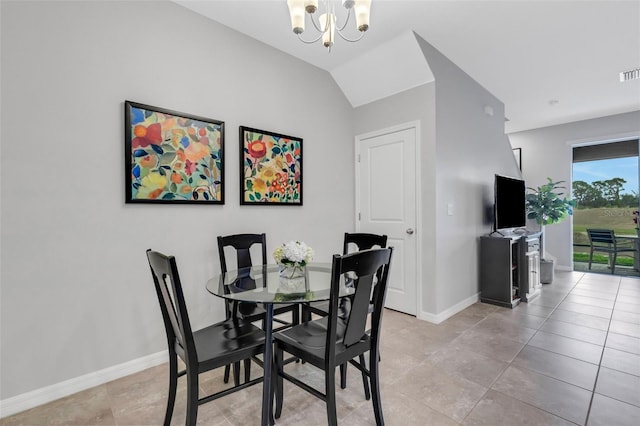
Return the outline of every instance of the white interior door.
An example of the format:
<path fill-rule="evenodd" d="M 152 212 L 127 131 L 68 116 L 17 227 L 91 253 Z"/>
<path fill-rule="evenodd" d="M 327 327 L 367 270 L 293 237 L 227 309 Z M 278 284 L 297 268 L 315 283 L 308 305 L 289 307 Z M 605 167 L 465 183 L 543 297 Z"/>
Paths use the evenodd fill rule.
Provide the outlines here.
<path fill-rule="evenodd" d="M 416 188 L 416 127 L 365 136 L 356 138 L 356 199 L 357 231 L 388 235 L 388 246 L 394 247 L 385 307 L 413 315 L 417 313 L 417 242 L 416 223 L 417 211 Z"/>

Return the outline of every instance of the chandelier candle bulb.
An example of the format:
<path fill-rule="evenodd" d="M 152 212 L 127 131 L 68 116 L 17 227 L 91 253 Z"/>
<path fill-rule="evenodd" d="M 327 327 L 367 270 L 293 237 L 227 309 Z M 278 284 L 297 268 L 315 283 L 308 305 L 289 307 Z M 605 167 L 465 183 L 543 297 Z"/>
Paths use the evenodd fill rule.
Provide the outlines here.
<path fill-rule="evenodd" d="M 304 3 L 305 8 L 306 12 L 311 14 L 315 13 L 318 7 L 318 0 L 305 0 Z"/>
<path fill-rule="evenodd" d="M 371 0 L 356 0 L 355 5 L 356 21 L 358 30 L 362 32 L 367 31 L 369 27 L 369 20 L 370 12 Z"/>
<path fill-rule="evenodd" d="M 353 43 L 362 39 L 370 24 L 370 14 L 371 0 L 341 0 L 346 15 L 344 20 L 338 19 L 333 1 L 327 0 L 323 1 L 324 12 L 316 16 L 320 2 L 316 0 L 287 0 L 291 21 L 292 31 L 302 43 L 311 44 L 321 40 L 323 45 L 330 52 L 335 40 L 336 31 L 344 41 Z M 306 39 L 301 36 L 304 31 L 307 13 L 314 28 L 317 32 L 313 39 Z M 353 14 L 355 21 L 355 30 L 350 23 Z M 351 29 L 347 30 L 348 25 Z"/>
<path fill-rule="evenodd" d="M 334 37 L 335 25 L 336 19 L 334 14 L 330 13 L 327 13 L 320 16 L 320 27 L 323 34 L 323 45 L 329 49 L 333 46 L 334 42 Z"/>
<path fill-rule="evenodd" d="M 295 34 L 300 34 L 304 32 L 305 26 L 305 11 L 304 4 L 302 0 L 288 0 L 287 2 L 289 7 L 292 29 Z"/>

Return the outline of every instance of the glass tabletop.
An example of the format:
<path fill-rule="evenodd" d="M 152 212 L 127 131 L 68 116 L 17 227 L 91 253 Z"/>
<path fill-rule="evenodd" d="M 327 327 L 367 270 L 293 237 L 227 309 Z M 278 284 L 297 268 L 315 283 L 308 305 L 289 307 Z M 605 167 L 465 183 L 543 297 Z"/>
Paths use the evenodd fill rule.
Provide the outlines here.
<path fill-rule="evenodd" d="M 240 301 L 264 303 L 297 303 L 329 300 L 331 281 L 331 263 L 311 263 L 306 265 L 304 277 L 288 278 L 280 277 L 278 265 L 272 264 L 255 266 L 231 271 L 215 276 L 208 281 L 206 287 L 210 293 L 227 299 Z M 354 289 L 344 283 L 343 278 L 340 288 L 340 297 L 352 294 Z"/>

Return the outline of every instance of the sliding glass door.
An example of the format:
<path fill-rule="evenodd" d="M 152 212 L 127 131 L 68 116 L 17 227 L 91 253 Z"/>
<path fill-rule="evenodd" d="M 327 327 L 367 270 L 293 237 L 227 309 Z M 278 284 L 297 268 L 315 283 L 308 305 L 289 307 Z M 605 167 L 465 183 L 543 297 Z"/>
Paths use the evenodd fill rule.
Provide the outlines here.
<path fill-rule="evenodd" d="M 616 236 L 638 237 L 639 182 L 638 139 L 620 142 L 585 146 L 573 148 L 573 198 L 577 201 L 573 220 L 574 270 L 587 270 L 589 257 L 590 245 L 587 229 L 612 229 Z M 632 252 L 618 255 L 615 272 L 634 274 L 638 266 Z M 607 253 L 595 253 L 593 259 L 592 271 L 606 272 L 610 266 Z"/>

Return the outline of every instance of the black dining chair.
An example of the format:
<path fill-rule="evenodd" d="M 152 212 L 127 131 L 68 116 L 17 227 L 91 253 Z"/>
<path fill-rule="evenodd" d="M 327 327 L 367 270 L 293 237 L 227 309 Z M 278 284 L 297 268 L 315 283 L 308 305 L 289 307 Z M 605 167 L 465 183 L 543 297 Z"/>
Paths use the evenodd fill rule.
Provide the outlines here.
<path fill-rule="evenodd" d="M 225 253 L 225 247 L 231 247 L 235 252 L 237 269 L 252 267 L 251 248 L 255 245 L 260 245 L 262 266 L 267 264 L 266 235 L 262 234 L 240 234 L 217 237 L 220 264 L 222 273 L 226 273 L 228 269 L 227 259 Z M 250 302 L 241 302 L 225 300 L 227 319 L 232 317 L 234 310 L 240 319 L 249 322 L 261 321 L 265 330 L 266 308 L 261 304 Z M 300 311 L 297 304 L 279 304 L 274 307 L 274 322 L 279 322 L 281 326 L 274 328 L 275 332 L 300 323 Z M 251 276 L 242 278 L 244 288 L 249 288 L 256 285 Z M 285 313 L 291 313 L 291 323 L 275 316 Z M 229 379 L 230 367 L 226 366 L 223 380 L 226 384 Z M 239 363 L 234 368 L 234 375 L 239 369 Z M 245 369 L 245 376 L 249 376 L 250 372 Z"/>
<path fill-rule="evenodd" d="M 343 241 L 343 254 L 365 250 L 373 248 L 386 248 L 388 236 L 369 233 L 345 233 Z M 313 302 L 302 305 L 302 313 L 303 321 L 310 321 L 313 314 L 324 316 L 328 315 L 329 302 Z M 347 372 L 346 370 L 347 364 L 340 365 L 341 382 L 340 384 L 342 389 L 346 388 L 347 382 Z M 341 309 L 348 309 L 350 301 L 345 298 L 341 300 Z M 370 311 L 374 308 L 371 305 Z"/>
<path fill-rule="evenodd" d="M 253 325 L 234 318 L 213 324 L 196 331 L 192 331 L 176 263 L 175 258 L 147 249 L 147 256 L 156 290 L 164 322 L 169 352 L 169 390 L 164 425 L 170 426 L 175 402 L 178 378 L 186 375 L 187 385 L 187 402 L 186 425 L 196 425 L 198 406 L 237 391 L 262 382 L 264 377 L 246 381 L 240 385 L 237 373 L 234 386 L 201 398 L 199 394 L 199 375 L 216 368 L 245 361 L 245 366 L 257 355 L 263 353 L 265 340 L 264 333 L 261 329 Z M 186 368 L 182 371 L 178 371 L 178 356 L 184 363 Z"/>
<path fill-rule="evenodd" d="M 381 324 L 390 264 L 393 248 L 366 250 L 350 254 L 333 256 L 329 311 L 326 317 L 304 323 L 274 334 L 276 368 L 273 379 L 276 386 L 276 402 L 275 417 L 280 418 L 283 406 L 283 378 L 324 401 L 327 405 L 328 425 L 337 425 L 335 385 L 335 370 L 338 366 L 349 362 L 363 372 L 363 383 L 366 395 L 370 381 L 376 425 L 384 424 L 380 395 L 379 376 L 379 348 Z M 284 371 L 284 351 L 324 371 L 325 380 L 324 393 Z M 340 317 L 339 295 L 341 282 L 346 279 L 350 280 L 353 285 L 352 303 L 346 317 Z M 370 334 L 366 331 L 370 305 L 373 305 Z M 365 365 L 363 357 L 365 352 L 369 352 L 369 369 Z"/>
<path fill-rule="evenodd" d="M 594 252 L 603 252 L 608 254 L 611 273 L 614 274 L 617 257 L 618 253 L 633 253 L 637 251 L 636 242 L 630 239 L 621 241 L 615 235 L 615 231 L 611 229 L 587 229 L 590 245 L 589 263 L 588 267 L 591 271 L 593 256 Z"/>
<path fill-rule="evenodd" d="M 382 248 L 386 248 L 388 236 L 368 233 L 345 233 L 343 243 L 343 254 L 370 249 L 375 247 Z M 307 304 L 302 304 L 302 313 L 303 321 L 308 321 L 312 319 L 312 313 L 321 316 L 326 316 L 328 313 L 329 302 L 312 302 Z"/>

